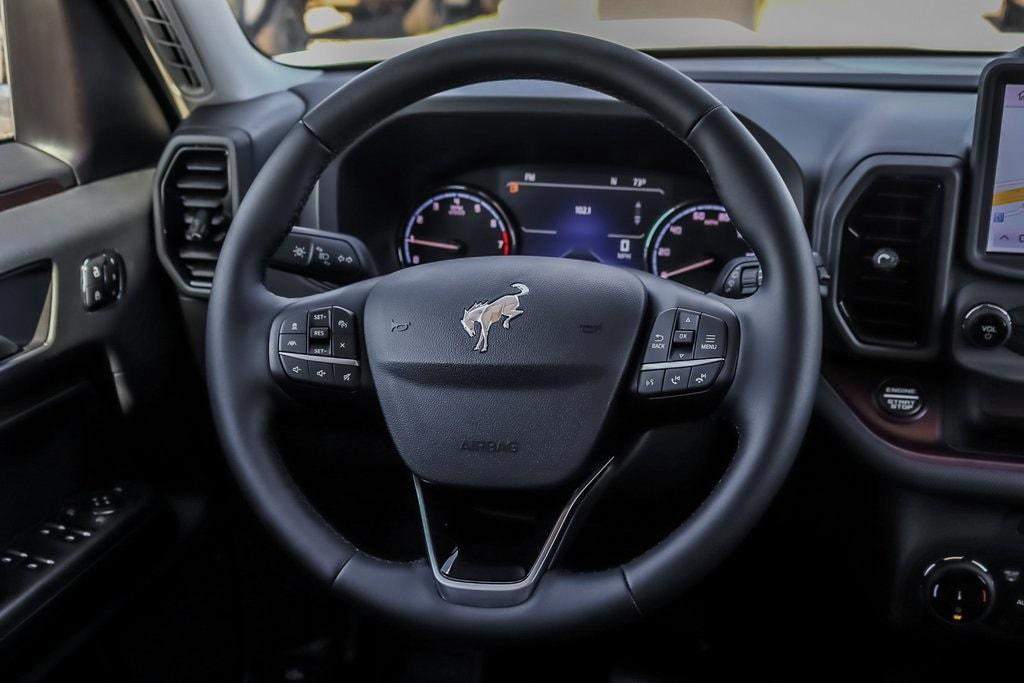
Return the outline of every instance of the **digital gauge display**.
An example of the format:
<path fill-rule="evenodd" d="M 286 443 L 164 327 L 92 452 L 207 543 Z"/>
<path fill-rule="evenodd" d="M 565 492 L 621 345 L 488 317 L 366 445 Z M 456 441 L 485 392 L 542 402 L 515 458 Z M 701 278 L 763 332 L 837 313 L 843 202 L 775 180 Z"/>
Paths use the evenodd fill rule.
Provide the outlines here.
<path fill-rule="evenodd" d="M 646 236 L 652 224 L 670 205 L 670 180 L 664 176 L 635 172 L 588 172 L 535 169 L 504 169 L 499 172 L 499 188 L 497 197 L 518 221 L 519 254 L 566 257 L 641 269 L 645 268 L 643 247 Z"/>
<path fill-rule="evenodd" d="M 462 257 L 524 255 L 569 258 L 647 271 L 703 291 L 721 290 L 728 276 L 741 265 L 750 266 L 754 254 L 734 224 L 726 207 L 715 201 L 711 186 L 698 180 L 636 170 L 559 166 L 505 166 L 477 171 L 456 180 L 459 184 L 424 193 L 410 209 L 399 237 L 399 258 L 404 266 Z"/>

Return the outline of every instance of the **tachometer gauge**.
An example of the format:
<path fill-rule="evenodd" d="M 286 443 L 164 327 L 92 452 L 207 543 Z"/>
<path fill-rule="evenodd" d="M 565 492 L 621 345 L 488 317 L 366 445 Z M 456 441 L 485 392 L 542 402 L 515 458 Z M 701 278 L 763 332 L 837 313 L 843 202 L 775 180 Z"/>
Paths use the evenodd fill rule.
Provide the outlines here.
<path fill-rule="evenodd" d="M 663 278 L 673 280 L 705 292 L 712 290 L 724 266 L 735 257 L 754 255 L 749 246 L 736 229 L 726 208 L 719 204 L 685 204 L 674 208 L 661 217 L 647 236 L 645 252 L 651 272 Z"/>
<path fill-rule="evenodd" d="M 428 198 L 417 207 L 406 223 L 399 248 L 401 262 L 406 266 L 468 256 L 510 255 L 514 252 L 515 242 L 509 221 L 497 203 L 478 191 L 462 187 L 450 187 L 441 190 Z"/>

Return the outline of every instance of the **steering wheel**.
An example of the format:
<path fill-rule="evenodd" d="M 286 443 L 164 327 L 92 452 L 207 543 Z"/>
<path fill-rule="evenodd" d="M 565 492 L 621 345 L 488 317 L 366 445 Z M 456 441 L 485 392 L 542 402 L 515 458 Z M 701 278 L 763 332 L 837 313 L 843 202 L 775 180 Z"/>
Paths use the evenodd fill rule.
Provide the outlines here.
<path fill-rule="evenodd" d="M 369 69 L 317 105 L 289 131 L 250 187 L 222 247 L 209 304 L 206 365 L 213 417 L 232 470 L 255 513 L 321 586 L 384 617 L 439 633 L 499 637 L 552 634 L 626 622 L 676 599 L 731 552 L 767 508 L 789 471 L 807 427 L 818 377 L 822 334 L 816 269 L 802 222 L 788 190 L 762 148 L 731 112 L 695 82 L 654 58 L 607 41 L 539 29 L 487 32 L 451 38 L 396 56 Z M 453 87 L 504 79 L 554 80 L 594 89 L 636 106 L 693 150 L 705 166 L 718 193 L 761 261 L 765 283 L 751 298 L 721 299 L 639 271 L 574 260 L 520 256 L 469 258 L 425 264 L 302 299 L 284 299 L 268 292 L 262 281 L 270 257 L 286 234 L 325 167 L 366 131 L 409 104 Z M 621 566 L 583 574 L 557 567 L 557 553 L 585 502 L 598 494 L 615 463 L 594 456 L 613 409 L 645 402 L 656 403 L 683 422 L 698 403 L 733 423 L 739 436 L 731 463 L 701 506 L 662 542 Z M 376 397 L 398 452 L 416 483 L 428 557 L 409 563 L 385 562 L 355 548 L 312 508 L 276 453 L 266 427 L 281 396 L 297 384 L 296 375 L 308 390 Z M 426 488 L 502 492 L 569 491 L 527 572 L 499 579 L 459 574 L 439 551 Z"/>

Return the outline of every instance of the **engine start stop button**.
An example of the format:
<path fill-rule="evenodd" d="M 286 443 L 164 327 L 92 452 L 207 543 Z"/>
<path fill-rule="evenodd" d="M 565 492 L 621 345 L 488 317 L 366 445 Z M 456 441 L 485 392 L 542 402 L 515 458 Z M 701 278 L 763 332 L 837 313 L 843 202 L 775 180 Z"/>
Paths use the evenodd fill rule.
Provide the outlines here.
<path fill-rule="evenodd" d="M 891 378 L 882 383 L 876 391 L 876 402 L 883 413 L 892 418 L 901 419 L 907 419 L 918 415 L 922 410 L 924 405 L 923 394 L 919 386 L 915 382 L 902 378 Z"/>

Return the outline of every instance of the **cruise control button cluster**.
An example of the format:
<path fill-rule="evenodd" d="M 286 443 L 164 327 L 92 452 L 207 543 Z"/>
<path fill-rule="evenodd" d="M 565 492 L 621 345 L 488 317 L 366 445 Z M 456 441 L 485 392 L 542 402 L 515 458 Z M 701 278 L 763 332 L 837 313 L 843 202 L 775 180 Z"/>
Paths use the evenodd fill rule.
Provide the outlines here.
<path fill-rule="evenodd" d="M 291 380 L 320 385 L 354 388 L 359 385 L 359 367 L 355 317 L 352 312 L 340 307 L 327 307 L 302 311 L 293 311 L 285 314 L 279 323 L 278 352 L 282 370 Z"/>
<path fill-rule="evenodd" d="M 638 381 L 637 393 L 648 396 L 700 391 L 710 387 L 716 380 L 723 366 L 727 348 L 727 326 L 723 320 L 705 313 L 684 309 L 675 309 L 662 312 L 657 317 L 648 340 Z"/>

